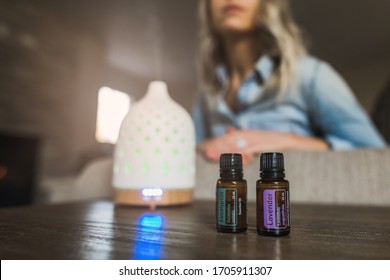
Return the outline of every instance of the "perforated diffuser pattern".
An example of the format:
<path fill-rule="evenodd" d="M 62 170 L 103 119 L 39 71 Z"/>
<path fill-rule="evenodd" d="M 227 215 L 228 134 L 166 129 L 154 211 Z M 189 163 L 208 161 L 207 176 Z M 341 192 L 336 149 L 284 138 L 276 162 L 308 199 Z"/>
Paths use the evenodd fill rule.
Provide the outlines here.
<path fill-rule="evenodd" d="M 193 122 L 187 111 L 169 97 L 165 84 L 161 82 L 152 82 L 145 97 L 133 105 L 122 123 L 121 129 L 114 156 L 114 172 L 113 185 L 118 188 L 134 189 L 148 187 L 156 187 L 173 189 L 178 188 L 192 188 L 195 183 L 195 131 Z"/>

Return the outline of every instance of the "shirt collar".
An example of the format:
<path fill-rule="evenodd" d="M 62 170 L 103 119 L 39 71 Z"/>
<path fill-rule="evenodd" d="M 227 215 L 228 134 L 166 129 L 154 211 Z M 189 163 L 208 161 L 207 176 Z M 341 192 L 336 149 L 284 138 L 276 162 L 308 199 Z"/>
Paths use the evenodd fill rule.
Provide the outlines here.
<path fill-rule="evenodd" d="M 261 57 L 260 57 L 256 63 L 255 66 L 255 71 L 257 71 L 261 76 L 264 82 L 265 82 L 270 79 L 273 73 L 274 69 L 274 63 L 270 56 L 266 55 L 265 55 Z"/>
<path fill-rule="evenodd" d="M 262 82 L 267 82 L 265 81 L 269 80 L 272 75 L 274 68 L 274 63 L 270 56 L 266 55 L 262 55 L 257 61 L 254 66 L 254 69 L 261 78 Z M 216 74 L 218 79 L 221 83 L 223 87 L 227 86 L 229 82 L 229 76 L 227 68 L 225 65 L 219 65 L 216 70 Z"/>

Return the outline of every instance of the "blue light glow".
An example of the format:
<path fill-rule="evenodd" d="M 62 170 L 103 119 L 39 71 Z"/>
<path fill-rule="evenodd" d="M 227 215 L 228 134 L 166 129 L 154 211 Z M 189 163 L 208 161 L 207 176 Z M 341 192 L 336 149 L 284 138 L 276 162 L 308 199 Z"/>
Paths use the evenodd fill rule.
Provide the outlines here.
<path fill-rule="evenodd" d="M 145 229 L 149 229 L 153 230 L 162 229 L 163 221 L 163 217 L 159 215 L 144 215 L 146 216 L 142 216 L 139 223 L 141 228 Z"/>
<path fill-rule="evenodd" d="M 164 241 L 163 235 L 164 231 L 165 219 L 163 215 L 158 213 L 149 213 L 141 216 L 138 222 L 138 234 L 135 241 L 134 252 L 133 258 L 137 260 L 158 260 L 163 257 Z"/>

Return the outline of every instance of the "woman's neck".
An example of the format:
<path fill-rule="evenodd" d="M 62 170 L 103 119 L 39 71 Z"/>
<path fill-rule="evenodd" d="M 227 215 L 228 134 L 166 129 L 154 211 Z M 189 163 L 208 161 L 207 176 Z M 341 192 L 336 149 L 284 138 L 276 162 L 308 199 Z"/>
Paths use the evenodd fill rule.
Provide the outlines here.
<path fill-rule="evenodd" d="M 241 85 L 249 73 L 253 71 L 253 67 L 261 52 L 259 42 L 253 34 L 246 34 L 244 35 L 240 35 L 228 36 L 224 38 L 225 54 L 227 64 L 229 71 L 229 87 L 225 98 L 227 103 L 233 112 L 237 113 L 239 109 L 238 107 L 237 96 L 238 90 Z"/>
<path fill-rule="evenodd" d="M 241 35 L 233 35 L 224 37 L 225 53 L 227 62 L 230 75 L 236 79 L 243 81 L 250 72 L 253 71 L 253 67 L 261 52 L 260 49 L 260 45 L 258 39 L 252 34 L 245 34 Z"/>

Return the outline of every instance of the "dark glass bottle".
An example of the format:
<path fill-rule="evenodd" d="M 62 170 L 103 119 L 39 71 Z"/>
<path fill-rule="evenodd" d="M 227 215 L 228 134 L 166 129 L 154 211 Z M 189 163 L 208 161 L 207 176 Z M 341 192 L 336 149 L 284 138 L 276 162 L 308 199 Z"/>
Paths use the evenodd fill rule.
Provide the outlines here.
<path fill-rule="evenodd" d="M 228 233 L 237 233 L 247 231 L 247 182 L 243 178 L 242 158 L 241 154 L 222 154 L 220 158 L 220 178 L 217 182 L 216 187 L 216 221 L 217 231 Z"/>
<path fill-rule="evenodd" d="M 285 179 L 284 158 L 282 153 L 263 153 L 260 158 L 260 178 L 257 182 L 256 187 L 257 224 L 257 231 L 259 235 L 278 236 L 288 235 L 290 232 L 290 204 L 289 200 L 290 196 L 289 191 L 289 182 Z"/>

